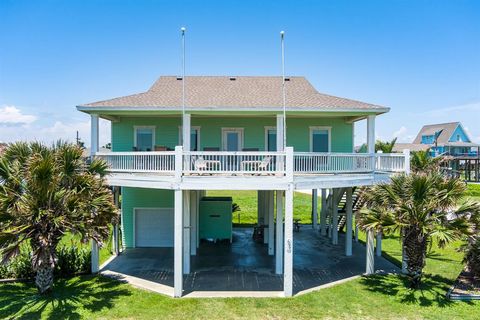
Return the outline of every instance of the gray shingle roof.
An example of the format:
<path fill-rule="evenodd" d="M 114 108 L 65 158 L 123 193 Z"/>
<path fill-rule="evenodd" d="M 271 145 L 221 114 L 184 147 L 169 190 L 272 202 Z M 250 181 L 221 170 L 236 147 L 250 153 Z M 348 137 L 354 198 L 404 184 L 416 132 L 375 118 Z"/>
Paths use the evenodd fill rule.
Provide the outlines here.
<path fill-rule="evenodd" d="M 457 122 L 450 122 L 452 123 L 447 123 L 427 125 L 423 126 L 422 128 L 413 142 L 415 144 L 420 144 L 422 139 L 422 135 L 433 135 L 439 132 L 440 134 L 437 139 L 437 144 L 443 144 L 447 143 L 450 138 L 457 127 L 461 123 Z"/>
<path fill-rule="evenodd" d="M 205 108 L 278 108 L 283 106 L 282 97 L 282 78 L 275 76 L 241 76 L 237 77 L 219 76 L 187 76 L 185 80 L 186 88 L 186 109 Z M 328 110 L 355 109 L 368 111 L 387 112 L 388 108 L 358 101 L 319 93 L 305 77 L 289 77 L 286 83 L 286 104 L 288 108 L 307 108 Z M 147 92 L 86 104 L 78 107 L 139 107 L 180 108 L 182 104 L 182 79 L 172 76 L 161 76 Z"/>

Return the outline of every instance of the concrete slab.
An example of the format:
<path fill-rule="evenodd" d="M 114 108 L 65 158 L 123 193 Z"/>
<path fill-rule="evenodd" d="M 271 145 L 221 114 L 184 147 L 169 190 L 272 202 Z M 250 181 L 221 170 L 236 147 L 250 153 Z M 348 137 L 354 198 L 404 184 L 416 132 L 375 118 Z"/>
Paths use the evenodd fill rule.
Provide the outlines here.
<path fill-rule="evenodd" d="M 245 296 L 254 297 L 280 297 L 283 290 L 283 275 L 276 275 L 274 268 L 274 256 L 269 256 L 267 246 L 253 241 L 251 228 L 234 228 L 232 243 L 201 243 L 197 256 L 193 256 L 191 262 L 192 272 L 184 277 L 184 295 L 191 297 Z M 362 244 L 353 242 L 353 255 L 349 257 L 344 256 L 344 234 L 339 234 L 339 245 L 332 245 L 330 239 L 323 237 L 309 226 L 302 226 L 300 232 L 294 232 L 294 265 L 293 286 L 295 294 L 308 292 L 338 282 L 350 280 L 365 273 L 366 249 Z M 129 277 L 138 283 L 137 279 L 144 279 L 140 287 L 149 289 L 148 282 L 152 283 L 151 290 L 168 294 L 163 286 L 173 287 L 173 248 L 138 248 L 128 249 L 102 269 L 102 273 L 120 274 L 125 276 L 124 280 L 130 282 Z M 375 268 L 377 272 L 399 272 L 398 268 L 383 258 L 375 257 Z"/>

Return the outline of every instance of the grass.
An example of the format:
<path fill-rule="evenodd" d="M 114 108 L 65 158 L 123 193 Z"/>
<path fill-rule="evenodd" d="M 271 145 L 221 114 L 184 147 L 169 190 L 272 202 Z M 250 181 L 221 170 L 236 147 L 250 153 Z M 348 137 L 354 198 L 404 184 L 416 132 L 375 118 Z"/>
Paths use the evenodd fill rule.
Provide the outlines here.
<path fill-rule="evenodd" d="M 233 202 L 238 204 L 241 208 L 241 212 L 235 212 L 232 219 L 234 224 L 242 224 L 251 225 L 257 223 L 257 191 L 225 191 L 208 191 L 206 196 L 230 196 L 233 198 Z M 294 219 L 301 219 L 301 223 L 310 224 L 312 223 L 311 210 L 311 195 L 298 192 L 295 192 L 294 199 Z M 320 209 L 320 201 L 319 203 L 319 211 Z"/>
<path fill-rule="evenodd" d="M 112 249 L 112 233 L 110 233 L 109 239 L 105 242 L 103 247 L 99 249 L 99 263 L 100 265 L 109 259 L 112 255 L 113 254 Z M 91 247 L 90 243 L 82 243 L 79 236 L 76 236 L 70 233 L 67 233 L 62 239 L 60 243 L 60 245 L 70 245 L 80 247 L 85 247 L 89 249 L 91 248 Z"/>
<path fill-rule="evenodd" d="M 0 285 L 0 318 L 51 319 L 67 318 L 100 319 L 112 318 L 117 319 L 284 319 L 312 319 L 316 318 L 343 319 L 478 319 L 480 314 L 480 302 L 453 302 L 446 299 L 445 294 L 463 267 L 461 263 L 462 254 L 456 250 L 461 242 L 456 242 L 443 249 L 434 248 L 428 254 L 424 280 L 421 290 L 415 291 L 407 289 L 404 277 L 394 275 L 365 277 L 313 293 L 288 299 L 252 298 L 188 299 L 174 299 L 138 289 L 117 281 L 101 277 L 89 276 L 76 277 L 68 280 L 57 280 L 53 294 L 44 297 L 37 295 L 34 285 L 20 283 Z M 256 201 L 253 193 L 236 192 L 234 198 L 242 207 L 242 221 L 252 221 L 256 219 Z M 400 262 L 401 252 L 398 236 L 387 236 L 383 242 L 384 254 L 394 261 Z M 310 196 L 296 193 L 295 212 L 296 216 L 309 218 Z"/>

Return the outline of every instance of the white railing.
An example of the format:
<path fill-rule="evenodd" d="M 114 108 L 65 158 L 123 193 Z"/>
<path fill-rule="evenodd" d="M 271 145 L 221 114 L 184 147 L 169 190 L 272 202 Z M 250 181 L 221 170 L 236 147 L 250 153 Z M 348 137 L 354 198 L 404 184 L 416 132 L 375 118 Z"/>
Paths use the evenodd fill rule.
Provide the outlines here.
<path fill-rule="evenodd" d="M 131 172 L 160 173 L 175 174 L 177 156 L 177 175 L 208 175 L 213 174 L 236 175 L 287 175 L 287 163 L 291 163 L 289 171 L 295 175 L 308 174 L 337 174 L 383 172 L 391 173 L 408 171 L 408 160 L 406 154 L 392 154 L 324 153 L 294 152 L 292 158 L 287 159 L 287 152 L 250 152 L 196 151 L 182 152 L 169 151 L 149 152 L 114 152 L 96 153 L 96 157 L 105 160 L 111 172 Z"/>
<path fill-rule="evenodd" d="M 406 168 L 406 158 L 404 154 L 399 153 L 393 154 L 388 154 L 378 153 L 375 154 L 376 160 L 375 171 L 386 172 L 405 172 Z"/>
<path fill-rule="evenodd" d="M 173 173 L 175 170 L 175 152 L 171 151 L 162 151 L 160 152 L 114 152 L 96 153 L 95 157 L 105 160 L 110 169 L 109 170 L 113 172 L 147 172 L 145 173 L 158 172 Z"/>
<path fill-rule="evenodd" d="M 285 174 L 285 153 L 281 152 L 246 152 L 198 151 L 192 151 L 190 152 L 184 152 L 184 172 L 188 174 L 277 174 L 281 175 Z"/>
<path fill-rule="evenodd" d="M 368 154 L 340 153 L 304 153 L 294 152 L 294 172 L 297 173 L 309 174 L 328 173 L 358 173 L 373 172 L 373 157 Z"/>

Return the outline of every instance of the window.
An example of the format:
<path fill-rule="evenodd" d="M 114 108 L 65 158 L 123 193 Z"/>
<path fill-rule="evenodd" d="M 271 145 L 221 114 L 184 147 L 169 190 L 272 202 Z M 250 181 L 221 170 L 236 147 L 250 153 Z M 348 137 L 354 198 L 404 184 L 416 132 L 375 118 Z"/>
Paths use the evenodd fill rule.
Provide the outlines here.
<path fill-rule="evenodd" d="M 153 150 L 154 143 L 155 137 L 155 127 L 151 126 L 146 126 L 144 127 L 135 127 L 135 137 L 134 135 L 135 141 L 134 141 L 137 152 L 138 151 L 149 151 Z"/>
<path fill-rule="evenodd" d="M 313 152 L 329 152 L 330 150 L 330 128 L 328 127 L 311 127 L 310 130 L 310 151 Z"/>
<path fill-rule="evenodd" d="M 222 141 L 223 151 L 241 151 L 243 148 L 243 135 L 244 131 L 243 128 L 222 128 Z"/>
<path fill-rule="evenodd" d="M 265 127 L 265 150 L 274 152 L 277 151 L 277 135 L 276 128 L 274 127 Z"/>
<path fill-rule="evenodd" d="M 191 127 L 190 132 L 190 151 L 199 151 L 200 149 L 200 127 Z M 182 126 L 180 126 L 179 129 L 179 144 L 182 145 L 183 143 L 183 133 Z"/>

